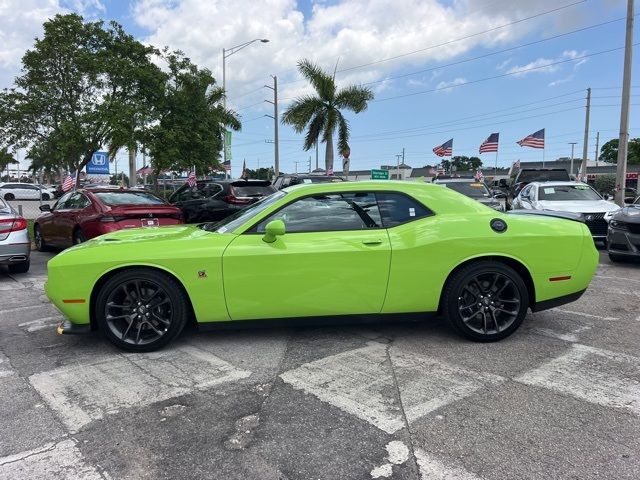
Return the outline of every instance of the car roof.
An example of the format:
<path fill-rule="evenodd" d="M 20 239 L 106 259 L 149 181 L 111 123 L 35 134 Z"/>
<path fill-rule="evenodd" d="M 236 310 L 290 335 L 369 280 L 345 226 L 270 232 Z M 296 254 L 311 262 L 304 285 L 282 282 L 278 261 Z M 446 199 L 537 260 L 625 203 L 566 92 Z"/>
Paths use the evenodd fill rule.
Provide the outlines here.
<path fill-rule="evenodd" d="M 527 185 L 532 185 L 555 186 L 572 186 L 579 185 L 586 186 L 590 187 L 591 186 L 587 184 L 582 182 L 568 181 L 553 181 L 543 182 L 533 181 L 535 182 L 531 182 Z"/>
<path fill-rule="evenodd" d="M 435 179 L 433 183 L 482 183 L 482 181 L 481 180 L 477 180 L 474 178 L 463 178 L 457 177 L 459 178 L 453 178 Z"/>

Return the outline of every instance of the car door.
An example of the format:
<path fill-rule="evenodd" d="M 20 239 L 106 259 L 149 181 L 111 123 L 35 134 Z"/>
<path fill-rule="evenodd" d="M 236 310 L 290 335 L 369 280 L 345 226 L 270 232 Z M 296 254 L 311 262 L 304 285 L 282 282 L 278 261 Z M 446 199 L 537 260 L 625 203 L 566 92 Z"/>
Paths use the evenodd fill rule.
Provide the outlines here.
<path fill-rule="evenodd" d="M 61 213 L 66 207 L 66 203 L 74 192 L 66 192 L 55 204 L 50 213 L 45 213 L 38 218 L 38 223 L 42 236 L 47 244 L 59 244 L 61 241 L 60 230 L 57 221 Z"/>
<path fill-rule="evenodd" d="M 202 209 L 207 200 L 204 194 L 204 184 L 200 183 L 192 187 L 187 184 L 171 196 L 170 203 L 181 209 L 182 211 L 185 223 L 195 223 L 199 221 Z"/>
<path fill-rule="evenodd" d="M 73 230 L 77 224 L 77 220 L 76 218 L 80 210 L 87 205 L 83 203 L 83 199 L 88 200 L 79 192 L 74 192 L 65 203 L 65 208 L 59 212 L 59 214 L 56 220 L 60 242 L 64 245 L 73 245 Z"/>
<path fill-rule="evenodd" d="M 224 286 L 228 311 L 231 319 L 274 318 L 373 313 L 379 313 L 384 302 L 389 270 L 391 251 L 388 234 L 381 224 L 380 215 L 374 193 L 343 193 L 319 194 L 297 199 L 266 218 L 232 241 L 223 256 Z M 266 223 L 278 219 L 283 220 L 288 231 L 271 244 L 263 240 Z"/>

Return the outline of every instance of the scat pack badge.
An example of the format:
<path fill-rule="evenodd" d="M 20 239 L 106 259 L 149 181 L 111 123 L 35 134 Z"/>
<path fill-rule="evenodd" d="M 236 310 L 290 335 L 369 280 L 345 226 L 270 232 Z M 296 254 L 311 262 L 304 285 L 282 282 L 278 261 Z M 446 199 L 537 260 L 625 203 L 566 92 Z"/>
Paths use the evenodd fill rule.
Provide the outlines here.
<path fill-rule="evenodd" d="M 207 278 L 207 275 L 205 270 L 199 270 L 198 273 L 198 277 L 199 279 L 203 279 Z"/>

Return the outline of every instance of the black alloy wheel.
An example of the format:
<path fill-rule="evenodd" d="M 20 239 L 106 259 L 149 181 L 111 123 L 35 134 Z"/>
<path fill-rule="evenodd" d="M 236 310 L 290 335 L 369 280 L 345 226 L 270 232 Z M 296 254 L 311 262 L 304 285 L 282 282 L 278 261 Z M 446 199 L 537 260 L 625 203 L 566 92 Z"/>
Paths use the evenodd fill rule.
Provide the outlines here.
<path fill-rule="evenodd" d="M 141 352 L 156 350 L 167 344 L 181 332 L 186 322 L 188 309 L 181 286 L 170 276 L 159 271 L 141 268 L 136 268 L 118 273 L 108 280 L 99 292 L 95 306 L 96 318 L 100 329 L 112 343 L 125 350 Z"/>
<path fill-rule="evenodd" d="M 34 225 L 34 242 L 38 251 L 44 252 L 48 250 L 48 247 L 42 234 L 42 233 L 40 228 L 38 224 Z"/>
<path fill-rule="evenodd" d="M 446 316 L 456 329 L 466 337 L 478 341 L 497 341 L 510 335 L 521 325 L 529 306 L 529 296 L 526 286 L 518 273 L 507 265 L 492 261 L 481 261 L 467 266 L 458 271 L 448 282 L 445 288 L 443 309 Z"/>
<path fill-rule="evenodd" d="M 46 201 L 50 200 L 50 195 L 47 193 L 43 193 L 42 196 L 42 200 Z"/>

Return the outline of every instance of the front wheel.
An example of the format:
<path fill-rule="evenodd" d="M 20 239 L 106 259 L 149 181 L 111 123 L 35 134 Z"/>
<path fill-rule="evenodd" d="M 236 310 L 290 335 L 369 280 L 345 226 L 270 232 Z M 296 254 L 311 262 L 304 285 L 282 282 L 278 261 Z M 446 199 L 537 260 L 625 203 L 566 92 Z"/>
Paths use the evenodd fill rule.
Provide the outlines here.
<path fill-rule="evenodd" d="M 8 193 L 4 195 L 4 199 L 7 200 L 13 200 L 15 199 L 15 195 L 11 193 Z"/>
<path fill-rule="evenodd" d="M 34 227 L 34 242 L 38 251 L 43 252 L 48 251 L 48 247 L 43 236 L 40 226 L 36 224 Z"/>
<path fill-rule="evenodd" d="M 462 335 L 472 340 L 485 342 L 500 340 L 512 334 L 522 323 L 529 307 L 529 297 L 527 287 L 519 274 L 513 269 L 499 262 L 489 261 L 481 261 L 462 268 L 451 277 L 446 285 L 443 298 L 443 311 L 450 322 Z"/>
<path fill-rule="evenodd" d="M 140 352 L 157 350 L 179 335 L 187 321 L 188 309 L 185 296 L 180 285 L 170 275 L 151 269 L 135 268 L 118 273 L 106 282 L 98 294 L 95 306 L 95 313 L 99 328 L 110 341 L 120 348 L 131 351 Z"/>

